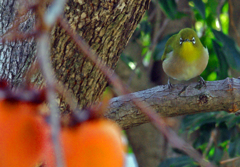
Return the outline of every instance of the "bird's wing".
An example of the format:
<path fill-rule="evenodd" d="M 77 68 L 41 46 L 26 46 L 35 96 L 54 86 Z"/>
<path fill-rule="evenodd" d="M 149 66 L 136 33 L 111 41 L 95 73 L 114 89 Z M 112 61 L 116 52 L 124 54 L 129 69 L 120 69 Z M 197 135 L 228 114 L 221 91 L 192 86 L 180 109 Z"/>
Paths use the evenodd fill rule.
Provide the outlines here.
<path fill-rule="evenodd" d="M 173 41 L 175 38 L 177 34 L 176 34 L 172 36 L 171 36 L 166 43 L 165 47 L 164 52 L 161 59 L 162 60 L 166 59 L 168 53 L 172 52 L 173 50 L 173 46 L 172 45 L 174 41 Z"/>

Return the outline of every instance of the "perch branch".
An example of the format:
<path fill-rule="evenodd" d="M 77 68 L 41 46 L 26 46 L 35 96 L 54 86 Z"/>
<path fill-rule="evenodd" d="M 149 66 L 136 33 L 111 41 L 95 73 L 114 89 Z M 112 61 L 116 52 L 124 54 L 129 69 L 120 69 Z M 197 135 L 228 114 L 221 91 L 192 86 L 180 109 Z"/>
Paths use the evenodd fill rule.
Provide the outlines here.
<path fill-rule="evenodd" d="M 165 84 L 160 86 L 137 92 L 131 94 L 135 96 L 121 96 L 113 98 L 110 103 L 109 109 L 105 116 L 117 122 L 123 129 L 127 129 L 150 121 L 145 117 L 133 103 L 132 100 L 136 98 L 140 99 L 145 102 L 151 107 L 160 115 L 164 117 L 171 117 L 180 115 L 184 115 L 216 111 L 225 111 L 231 113 L 235 113 L 239 111 L 240 101 L 240 79 L 232 78 L 227 78 L 223 80 L 207 82 L 205 87 L 203 87 L 199 90 L 193 87 L 195 87 L 197 83 L 193 83 L 188 86 L 180 84 L 174 86 L 173 90 L 169 90 Z"/>

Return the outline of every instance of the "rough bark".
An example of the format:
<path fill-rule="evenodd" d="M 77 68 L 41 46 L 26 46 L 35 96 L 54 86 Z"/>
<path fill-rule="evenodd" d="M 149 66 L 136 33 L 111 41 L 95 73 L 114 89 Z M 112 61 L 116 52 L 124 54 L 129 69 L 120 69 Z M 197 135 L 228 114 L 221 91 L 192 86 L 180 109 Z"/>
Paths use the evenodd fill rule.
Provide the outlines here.
<path fill-rule="evenodd" d="M 65 9 L 65 16 L 71 25 L 71 27 L 81 35 L 91 47 L 108 66 L 114 69 L 121 53 L 135 29 L 148 7 L 150 0 L 115 0 L 111 1 L 99 0 L 90 1 L 74 0 L 68 0 Z M 98 100 L 105 87 L 107 82 L 104 76 L 99 70 L 79 52 L 69 37 L 61 27 L 57 26 L 52 30 L 52 61 L 56 74 L 58 80 L 64 83 L 67 88 L 71 90 L 78 100 L 80 107 L 86 106 Z M 15 75 L 19 75 L 17 79 L 22 77 L 22 68 L 26 66 L 26 70 L 34 59 L 34 41 L 32 46 L 28 41 L 5 44 L 4 46 L 0 45 L 2 60 L 2 71 L 4 72 L 3 76 L 15 83 Z M 14 5 L 15 1 L 1 0 L 1 13 L 0 17 L 2 21 L 1 25 L 4 29 L 1 34 L 5 32 L 14 18 Z M 33 78 L 33 81 L 38 85 L 42 85 L 43 81 L 41 74 L 37 73 Z M 63 110 L 68 110 L 67 109 L 61 97 L 60 100 Z M 16 45 L 15 50 L 10 48 Z M 19 54 L 19 49 L 21 50 Z"/>
<path fill-rule="evenodd" d="M 85 40 L 98 55 L 101 59 L 105 61 L 108 67 L 114 69 L 121 53 L 142 17 L 148 6 L 149 0 L 139 0 L 129 1 L 125 0 L 111 1 L 85 1 L 69 0 L 66 5 L 65 10 L 65 16 L 73 29 L 77 31 L 77 33 L 85 39 Z M 90 104 L 98 100 L 104 89 L 107 82 L 104 75 L 88 60 L 80 53 L 78 51 L 76 47 L 73 43 L 70 38 L 61 27 L 57 26 L 52 32 L 53 37 L 52 40 L 52 61 L 56 73 L 57 79 L 63 83 L 74 94 L 78 100 L 80 109 L 81 108 Z M 60 98 L 60 105 L 65 108 L 62 110 L 67 110 L 64 102 L 62 98 Z M 36 79 L 41 81 L 41 76 Z"/>
<path fill-rule="evenodd" d="M 23 80 L 22 76 L 29 67 L 31 64 L 35 59 L 34 55 L 35 49 L 35 43 L 33 39 L 29 39 L 31 40 L 23 41 L 11 42 L 7 42 L 4 44 L 0 43 L 0 78 L 2 78 L 6 79 L 10 82 L 13 87 L 17 87 Z M 12 23 L 16 15 L 16 9 L 19 5 L 16 0 L 0 0 L 0 36 L 2 36 L 11 26 L 12 28 Z M 34 18 L 31 13 L 30 11 L 27 15 L 28 15 L 29 19 L 28 19 L 20 25 L 19 30 L 22 32 L 28 32 L 32 30 L 34 22 Z"/>
<path fill-rule="evenodd" d="M 193 83 L 187 86 L 185 85 L 175 85 L 173 89 L 171 90 L 168 89 L 167 85 L 162 86 L 158 86 L 150 89 L 133 93 L 132 94 L 118 97 L 112 99 L 109 107 L 109 111 L 106 113 L 106 117 L 115 121 L 124 129 L 128 129 L 135 126 L 145 123 L 150 121 L 134 106 L 131 99 L 136 97 L 139 98 L 147 104 L 154 108 L 159 115 L 166 117 L 171 117 L 180 115 L 184 115 L 216 111 L 224 111 L 232 113 L 239 111 L 240 101 L 240 79 L 231 78 L 227 78 L 224 80 L 207 82 L 206 87 L 202 87 L 200 90 L 195 88 L 197 83 Z"/>

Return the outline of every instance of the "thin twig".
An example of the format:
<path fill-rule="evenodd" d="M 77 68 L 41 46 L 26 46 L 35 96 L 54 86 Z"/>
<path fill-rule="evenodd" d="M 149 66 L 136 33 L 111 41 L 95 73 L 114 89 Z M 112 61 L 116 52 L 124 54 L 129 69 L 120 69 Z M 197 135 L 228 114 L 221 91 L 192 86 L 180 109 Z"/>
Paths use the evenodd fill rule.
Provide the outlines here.
<path fill-rule="evenodd" d="M 38 53 L 37 57 L 42 71 L 42 73 L 46 81 L 47 99 L 49 103 L 51 114 L 50 113 L 51 127 L 51 131 L 52 139 L 54 146 L 54 150 L 56 158 L 56 161 L 57 167 L 62 167 L 63 165 L 62 152 L 60 142 L 58 138 L 60 130 L 60 126 L 59 117 L 60 112 L 57 105 L 56 98 L 56 92 L 55 94 L 53 71 L 50 62 L 50 43 L 49 34 L 47 33 L 43 33 L 37 40 L 37 49 Z"/>
<path fill-rule="evenodd" d="M 13 33 L 9 35 L 5 35 L 0 39 L 0 43 L 5 43 L 6 41 L 11 42 L 9 41 L 14 41 L 18 40 L 19 41 L 26 40 L 32 38 L 38 38 L 36 37 L 40 34 L 39 33 L 38 31 L 31 31 L 33 32 L 25 33 L 19 33 L 13 32 Z"/>
<path fill-rule="evenodd" d="M 211 131 L 211 135 L 207 146 L 205 150 L 205 153 L 203 155 L 204 158 L 210 149 L 212 145 L 216 139 L 217 134 L 218 130 L 216 128 Z"/>
<path fill-rule="evenodd" d="M 59 167 L 65 166 L 64 163 L 62 155 L 62 150 L 59 139 L 60 125 L 59 116 L 60 112 L 57 105 L 56 98 L 56 93 L 54 87 L 55 79 L 54 81 L 53 69 L 50 62 L 51 62 L 50 57 L 50 41 L 49 34 L 47 31 L 42 33 L 38 40 L 37 47 L 38 45 L 38 59 L 43 75 L 44 76 L 46 81 L 47 97 L 49 103 L 51 114 L 50 113 L 51 127 L 51 133 L 54 146 L 54 149 L 56 161 L 56 166 Z M 40 28 L 47 28 L 46 30 L 50 31 L 50 29 L 56 22 L 58 17 L 63 13 L 65 2 L 65 0 L 54 0 L 51 6 L 47 12 L 46 11 L 43 19 L 40 14 L 39 19 L 42 23 L 43 26 Z"/>
<path fill-rule="evenodd" d="M 236 161 L 239 160 L 240 160 L 240 157 L 237 157 L 229 159 L 221 161 L 220 160 L 220 164 L 223 164 Z"/>
<path fill-rule="evenodd" d="M 177 148 L 185 152 L 202 166 L 212 167 L 215 165 L 213 165 L 202 158 L 201 154 L 197 151 L 189 144 L 184 141 L 178 137 L 174 131 L 167 126 L 163 119 L 163 118 L 156 114 L 154 110 L 147 104 L 139 99 L 135 97 L 134 96 L 133 102 L 151 121 L 157 128 L 158 130 L 164 134 L 173 147 Z M 68 23 L 64 18 L 59 18 L 59 22 L 60 26 L 64 29 L 73 40 L 77 46 L 77 47 L 81 53 L 82 51 L 86 57 L 87 56 L 98 68 L 109 80 L 117 90 L 123 94 L 129 94 L 130 92 L 124 85 L 120 79 L 116 76 L 112 69 L 108 68 L 104 64 L 98 57 L 84 41 L 76 32 L 72 30 L 72 29 Z M 128 96 L 132 96 L 134 95 L 130 95 Z"/>
<path fill-rule="evenodd" d="M 58 18 L 58 17 L 62 15 L 63 11 L 66 1 L 67 0 L 54 0 L 51 6 L 48 11 L 48 12 L 45 13 L 44 19 L 45 23 L 48 27 L 52 27 L 56 22 Z"/>

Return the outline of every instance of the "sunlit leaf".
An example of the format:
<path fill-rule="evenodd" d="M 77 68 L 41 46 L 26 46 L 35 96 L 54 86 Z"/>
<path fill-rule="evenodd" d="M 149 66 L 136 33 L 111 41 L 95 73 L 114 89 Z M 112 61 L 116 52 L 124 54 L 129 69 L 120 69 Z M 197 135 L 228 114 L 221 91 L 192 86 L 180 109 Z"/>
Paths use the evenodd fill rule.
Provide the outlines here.
<path fill-rule="evenodd" d="M 134 60 L 129 56 L 125 54 L 121 54 L 120 58 L 131 70 L 130 64 L 129 66 L 130 63 L 134 63 Z"/>
<path fill-rule="evenodd" d="M 209 159 L 215 162 L 219 162 L 221 159 L 223 155 L 223 149 L 220 147 L 213 147 L 214 153 L 213 151 L 213 155 L 211 155 Z"/>

